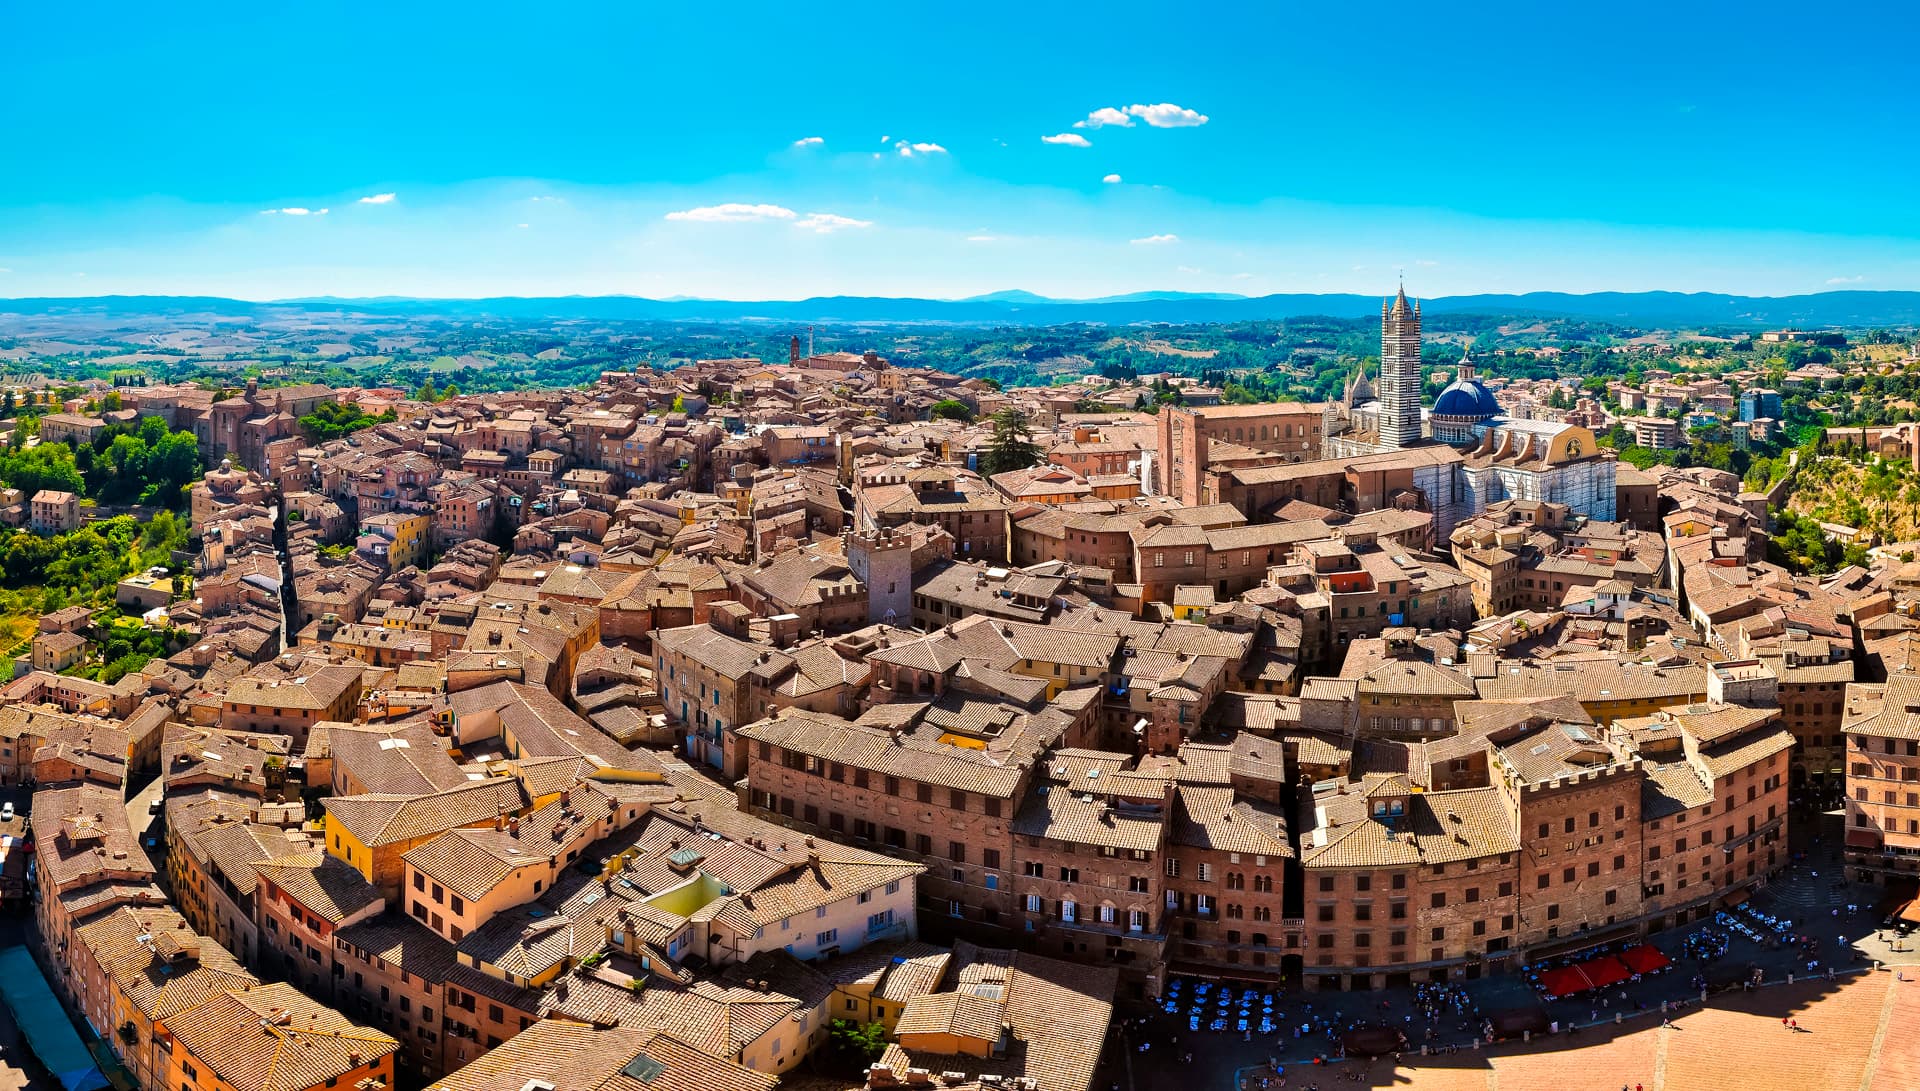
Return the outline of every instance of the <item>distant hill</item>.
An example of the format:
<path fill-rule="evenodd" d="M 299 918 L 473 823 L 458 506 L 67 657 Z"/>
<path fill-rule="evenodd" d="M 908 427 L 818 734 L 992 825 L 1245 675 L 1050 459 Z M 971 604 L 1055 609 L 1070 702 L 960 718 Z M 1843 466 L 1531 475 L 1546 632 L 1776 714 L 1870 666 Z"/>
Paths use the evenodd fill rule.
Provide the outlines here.
<path fill-rule="evenodd" d="M 649 321 L 873 324 L 1024 325 L 1172 323 L 1181 324 L 1274 320 L 1316 316 L 1356 319 L 1378 314 L 1380 296 L 1350 294 L 1277 294 L 1257 297 L 1179 292 L 1146 292 L 1089 300 L 1053 299 L 1014 289 L 960 300 L 846 296 L 820 297 L 794 301 L 662 300 L 625 296 L 507 297 L 475 299 L 351 298 L 326 297 L 254 302 L 207 297 L 133 296 L 0 299 L 0 314 L 135 316 L 202 314 L 249 316 L 297 313 Z M 1759 297 L 1706 293 L 1640 292 L 1485 294 L 1422 299 L 1428 313 L 1587 319 L 1645 328 L 1671 328 L 1710 325 L 1826 327 L 1908 326 L 1920 324 L 1920 291 L 1837 291 L 1784 297 Z"/>

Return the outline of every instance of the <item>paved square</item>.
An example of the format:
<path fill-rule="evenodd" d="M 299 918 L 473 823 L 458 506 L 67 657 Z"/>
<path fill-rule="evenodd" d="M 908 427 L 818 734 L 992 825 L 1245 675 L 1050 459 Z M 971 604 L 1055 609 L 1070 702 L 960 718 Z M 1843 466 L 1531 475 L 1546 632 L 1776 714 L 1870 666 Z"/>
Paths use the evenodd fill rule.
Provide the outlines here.
<path fill-rule="evenodd" d="M 1632 1022 L 1609 1034 L 1589 1030 L 1573 1041 L 1565 1038 L 1481 1054 L 1464 1053 L 1394 1066 L 1384 1059 L 1367 1067 L 1359 1086 L 1424 1091 L 1612 1091 L 1639 1086 L 1649 1091 L 1691 1091 L 1738 1086 L 1746 1091 L 1907 1091 L 1920 1085 L 1920 1042 L 1908 1030 L 1920 1016 L 1920 979 L 1900 982 L 1890 973 L 1873 973 L 1834 984 L 1799 984 L 1719 997 L 1710 1007 L 1683 1012 L 1668 1031 L 1651 1017 Z M 1346 1065 L 1302 1075 L 1306 1070 L 1290 1070 L 1288 1088 L 1345 1086 Z M 1781 1018 L 1798 1020 L 1798 1033 L 1782 1027 Z"/>

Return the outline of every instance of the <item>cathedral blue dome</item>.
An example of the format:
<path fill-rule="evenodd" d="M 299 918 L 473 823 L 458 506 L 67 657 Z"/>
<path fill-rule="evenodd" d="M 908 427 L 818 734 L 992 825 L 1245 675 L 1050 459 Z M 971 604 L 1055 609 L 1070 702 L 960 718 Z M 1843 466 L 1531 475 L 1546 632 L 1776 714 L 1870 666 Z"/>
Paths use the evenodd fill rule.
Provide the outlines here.
<path fill-rule="evenodd" d="M 1501 409 L 1492 394 L 1476 380 L 1469 378 L 1461 378 L 1447 386 L 1437 397 L 1432 410 L 1434 415 L 1451 417 L 1484 419 L 1500 415 Z"/>

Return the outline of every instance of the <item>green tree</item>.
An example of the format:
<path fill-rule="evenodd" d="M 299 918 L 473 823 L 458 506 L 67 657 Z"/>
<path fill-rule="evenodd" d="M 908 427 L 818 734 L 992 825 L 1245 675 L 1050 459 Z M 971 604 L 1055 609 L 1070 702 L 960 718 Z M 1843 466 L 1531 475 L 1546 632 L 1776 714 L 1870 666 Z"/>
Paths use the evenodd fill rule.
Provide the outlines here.
<path fill-rule="evenodd" d="M 315 442 L 325 442 L 377 424 L 390 422 L 397 419 L 391 409 L 378 416 L 369 416 L 359 406 L 334 403 L 321 403 L 313 413 L 298 419 L 297 424 L 305 435 Z"/>
<path fill-rule="evenodd" d="M 951 419 L 965 423 L 973 421 L 976 415 L 973 409 L 957 399 L 948 398 L 937 402 L 930 408 L 929 417 L 933 420 Z"/>
<path fill-rule="evenodd" d="M 20 489 L 29 496 L 44 489 L 70 492 L 80 495 L 86 494 L 86 484 L 72 449 L 63 442 L 26 447 L 19 447 L 0 458 L 0 482 Z"/>
<path fill-rule="evenodd" d="M 1032 441 L 1030 424 L 1024 413 L 1012 408 L 1006 408 L 995 413 L 992 418 L 992 434 L 988 449 L 981 458 L 982 472 L 988 476 L 1031 467 L 1040 461 L 1040 449 Z"/>
<path fill-rule="evenodd" d="M 887 1041 L 887 1031 L 883 1024 L 876 1022 L 861 1024 L 851 1020 L 837 1019 L 830 1024 L 828 1048 L 833 1060 L 842 1071 L 862 1072 L 885 1053 Z"/>

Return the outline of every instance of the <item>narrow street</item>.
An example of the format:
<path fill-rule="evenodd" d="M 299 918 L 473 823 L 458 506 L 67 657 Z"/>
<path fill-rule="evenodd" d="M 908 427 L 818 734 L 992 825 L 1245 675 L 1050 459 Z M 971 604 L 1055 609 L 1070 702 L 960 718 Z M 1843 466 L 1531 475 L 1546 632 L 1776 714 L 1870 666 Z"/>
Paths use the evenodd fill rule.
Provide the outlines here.
<path fill-rule="evenodd" d="M 125 805 L 129 824 L 160 874 L 160 882 L 165 886 L 165 847 L 160 838 L 162 816 L 154 805 L 160 802 L 164 795 L 164 777 L 156 774 L 144 785 L 134 788 Z"/>
<path fill-rule="evenodd" d="M 0 1003 L 0 1091 L 60 1091 L 61 1084 L 33 1055 L 22 1037 L 11 1012 Z M 25 943 L 32 925 L 30 915 L 0 916 L 0 949 Z"/>
<path fill-rule="evenodd" d="M 285 506 L 283 500 L 272 505 L 274 529 L 274 544 L 280 568 L 281 578 L 280 590 L 282 621 L 280 640 L 280 650 L 285 651 L 293 646 L 296 632 L 294 624 L 297 614 L 294 596 L 294 581 L 288 546 L 288 533 Z"/>

